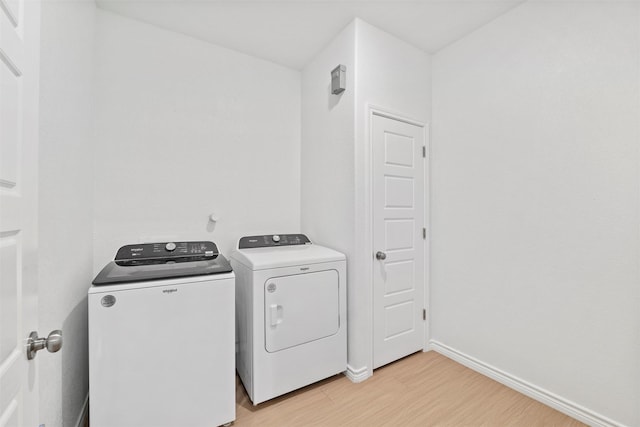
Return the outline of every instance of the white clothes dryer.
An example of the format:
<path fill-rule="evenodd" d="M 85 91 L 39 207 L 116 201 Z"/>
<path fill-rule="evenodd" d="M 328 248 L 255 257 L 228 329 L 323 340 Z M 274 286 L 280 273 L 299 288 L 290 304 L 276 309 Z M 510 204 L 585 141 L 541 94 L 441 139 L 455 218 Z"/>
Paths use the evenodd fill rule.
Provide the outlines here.
<path fill-rule="evenodd" d="M 236 352 L 236 369 L 254 405 L 345 371 L 347 366 L 346 281 L 346 258 L 344 254 L 328 248 L 312 244 L 306 236 L 301 234 L 267 235 L 243 237 L 239 241 L 237 250 L 229 257 L 236 276 L 236 326 L 238 345 Z"/>

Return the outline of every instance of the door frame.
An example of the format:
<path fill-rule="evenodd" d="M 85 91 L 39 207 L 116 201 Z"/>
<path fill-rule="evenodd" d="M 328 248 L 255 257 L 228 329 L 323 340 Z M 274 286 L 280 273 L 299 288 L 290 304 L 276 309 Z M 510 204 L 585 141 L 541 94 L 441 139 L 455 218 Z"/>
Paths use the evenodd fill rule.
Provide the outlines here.
<path fill-rule="evenodd" d="M 426 156 L 423 161 L 424 165 L 423 174 L 425 195 L 423 208 L 424 224 L 427 231 L 426 236 L 423 240 L 425 261 L 424 266 L 424 307 L 427 311 L 427 317 L 425 323 L 422 351 L 430 351 L 430 312 L 429 308 L 430 296 L 430 261 L 430 179 L 430 161 L 431 157 L 430 128 L 429 123 L 414 119 L 405 114 L 372 104 L 367 104 L 367 108 L 365 128 L 364 167 L 363 174 L 365 178 L 364 185 L 364 227 L 366 231 L 364 238 L 364 246 L 366 254 L 364 261 L 365 283 L 369 283 L 367 299 L 370 303 L 368 317 L 370 324 L 370 348 L 367 366 L 368 376 L 373 376 L 374 328 L 373 291 L 373 274 L 374 266 L 373 255 L 374 251 L 373 242 L 373 166 L 373 116 L 379 116 L 421 127 L 424 133 L 424 142 L 426 149 Z"/>

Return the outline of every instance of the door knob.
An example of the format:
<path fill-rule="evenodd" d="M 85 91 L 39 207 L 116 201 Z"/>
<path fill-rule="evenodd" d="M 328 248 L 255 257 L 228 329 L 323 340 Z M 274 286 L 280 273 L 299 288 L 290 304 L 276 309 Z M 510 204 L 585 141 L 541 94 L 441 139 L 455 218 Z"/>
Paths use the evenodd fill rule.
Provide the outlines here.
<path fill-rule="evenodd" d="M 384 252 L 380 251 L 379 250 L 376 254 L 376 259 L 379 260 L 385 260 L 386 258 L 386 254 Z"/>
<path fill-rule="evenodd" d="M 37 331 L 32 331 L 29 336 L 27 342 L 27 357 L 29 361 L 35 358 L 37 352 L 45 348 L 52 353 L 59 351 L 63 344 L 62 330 L 54 330 L 49 334 L 47 338 L 39 338 Z"/>

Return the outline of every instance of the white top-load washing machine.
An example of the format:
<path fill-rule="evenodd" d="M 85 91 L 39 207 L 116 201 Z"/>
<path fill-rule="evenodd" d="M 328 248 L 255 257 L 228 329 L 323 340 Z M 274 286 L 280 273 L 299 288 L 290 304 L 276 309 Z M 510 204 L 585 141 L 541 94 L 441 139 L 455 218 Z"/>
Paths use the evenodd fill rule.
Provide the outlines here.
<path fill-rule="evenodd" d="M 212 242 L 172 242 L 164 243 L 128 245 L 120 248 L 114 261 L 110 262 L 95 279 L 88 293 L 90 418 L 92 427 L 138 427 L 215 426 L 232 422 L 235 418 L 234 319 L 234 291 L 235 277 L 229 263 Z"/>
<path fill-rule="evenodd" d="M 229 257 L 236 276 L 236 326 L 238 345 L 236 356 L 236 369 L 254 405 L 318 381 L 346 370 L 347 359 L 346 288 L 346 258 L 344 254 L 325 247 L 312 244 L 306 236 L 301 234 L 252 236 L 240 238 L 237 250 Z"/>

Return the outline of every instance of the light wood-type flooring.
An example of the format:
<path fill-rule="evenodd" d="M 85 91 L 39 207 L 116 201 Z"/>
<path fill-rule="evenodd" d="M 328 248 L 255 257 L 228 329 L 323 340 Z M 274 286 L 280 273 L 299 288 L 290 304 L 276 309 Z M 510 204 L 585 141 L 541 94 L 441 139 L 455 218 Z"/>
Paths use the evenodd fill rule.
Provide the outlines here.
<path fill-rule="evenodd" d="M 356 385 L 341 374 L 254 407 L 238 379 L 235 427 L 250 426 L 582 426 L 585 425 L 563 414 L 439 354 L 433 351 L 425 353 L 417 353 L 375 371 L 373 377 Z"/>

